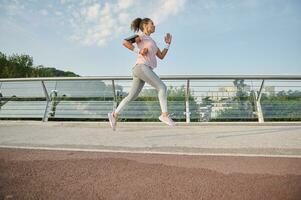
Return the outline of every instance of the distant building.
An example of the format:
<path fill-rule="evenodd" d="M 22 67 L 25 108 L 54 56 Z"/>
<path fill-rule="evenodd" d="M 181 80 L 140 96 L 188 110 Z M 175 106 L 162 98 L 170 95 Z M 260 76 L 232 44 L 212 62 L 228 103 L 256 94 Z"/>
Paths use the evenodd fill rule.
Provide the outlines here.
<path fill-rule="evenodd" d="M 233 101 L 232 103 L 232 98 L 236 96 L 237 88 L 234 86 L 229 86 L 227 87 L 219 87 L 217 91 L 207 91 L 204 96 L 197 98 L 197 102 L 202 102 L 202 98 L 207 97 L 214 102 L 209 105 L 201 107 L 200 108 L 200 117 L 202 121 L 209 121 L 211 117 L 212 118 L 215 118 L 219 112 L 227 108 L 231 108 Z M 263 94 L 264 93 L 268 95 L 275 95 L 275 86 L 264 86 L 263 90 Z M 246 87 L 245 85 L 244 91 L 248 93 L 249 94 L 252 90 L 251 86 L 247 85 Z M 260 88 L 256 88 L 257 91 Z"/>
<path fill-rule="evenodd" d="M 219 86 L 218 91 L 207 91 L 206 94 L 207 92 L 206 96 L 210 98 L 211 100 L 215 101 L 219 101 L 223 99 L 228 99 L 236 96 L 237 88 L 234 86 L 229 86 L 227 87 L 220 87 Z M 265 93 L 268 95 L 275 95 L 275 86 L 264 86 L 263 91 Z M 245 92 L 249 93 L 252 91 L 251 86 L 247 85 L 244 89 Z"/>
<path fill-rule="evenodd" d="M 263 92 L 267 93 L 269 96 L 274 96 L 275 94 L 275 86 L 264 86 L 264 88 Z"/>

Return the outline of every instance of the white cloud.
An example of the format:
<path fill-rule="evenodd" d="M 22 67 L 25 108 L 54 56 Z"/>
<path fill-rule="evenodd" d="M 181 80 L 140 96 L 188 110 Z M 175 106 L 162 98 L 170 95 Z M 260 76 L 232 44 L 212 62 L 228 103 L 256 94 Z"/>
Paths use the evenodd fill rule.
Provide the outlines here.
<path fill-rule="evenodd" d="M 69 3 L 71 0 L 60 0 L 60 3 L 63 4 Z"/>
<path fill-rule="evenodd" d="M 63 14 L 63 13 L 59 11 L 55 11 L 54 14 L 57 16 L 62 16 Z"/>
<path fill-rule="evenodd" d="M 137 17 L 150 17 L 154 21 L 156 25 L 165 21 L 171 16 L 178 14 L 183 8 L 186 0 L 160 0 L 148 2 L 145 2 L 130 0 L 106 1 L 101 4 L 91 0 L 82 0 L 80 8 L 74 5 L 68 8 L 73 9 L 72 14 L 72 19 L 70 19 L 74 29 L 71 39 L 85 45 L 94 45 L 103 46 L 118 36 L 123 32 L 128 31 L 131 21 Z"/>
<path fill-rule="evenodd" d="M 134 0 L 119 0 L 117 4 L 119 9 L 126 9 L 133 5 L 134 4 Z"/>
<path fill-rule="evenodd" d="M 97 19 L 98 16 L 100 11 L 100 4 L 98 3 L 93 4 L 95 5 L 89 6 L 86 10 L 85 8 L 86 12 L 86 17 L 89 21 L 93 21 L 93 20 Z"/>
<path fill-rule="evenodd" d="M 41 3 L 39 6 L 35 6 L 38 2 L 15 0 L 12 1 L 6 0 L 4 11 L 5 9 L 7 14 L 12 17 L 18 15 L 29 20 L 30 21 L 34 19 L 38 25 L 50 22 L 62 27 L 62 23 L 67 31 L 61 31 L 71 35 L 66 37 L 83 45 L 91 45 L 104 46 L 121 35 L 130 31 L 130 25 L 133 20 L 138 17 L 148 17 L 152 19 L 156 25 L 168 20 L 172 16 L 178 14 L 183 8 L 186 0 L 156 0 L 148 1 L 126 0 L 60 0 L 54 3 L 53 1 L 49 0 L 45 3 Z M 39 15 L 50 16 L 39 19 Z"/>
<path fill-rule="evenodd" d="M 25 8 L 25 7 L 22 3 L 22 2 L 15 0 L 16 1 L 8 2 L 3 3 L 1 7 L 3 8 L 6 13 L 10 16 L 17 16 L 22 14 Z"/>
<path fill-rule="evenodd" d="M 162 22 L 166 20 L 169 16 L 177 14 L 182 9 L 183 9 L 185 2 L 185 0 L 166 0 L 162 2 L 162 5 L 159 5 L 157 9 L 152 13 L 152 17 L 151 17 L 156 23 L 157 24 Z"/>
<path fill-rule="evenodd" d="M 118 19 L 120 22 L 120 23 L 125 24 L 129 22 L 130 21 L 130 17 L 129 13 L 123 12 L 121 12 L 120 14 L 119 12 Z"/>
<path fill-rule="evenodd" d="M 47 16 L 48 15 L 48 11 L 46 9 L 42 9 L 41 11 L 40 9 L 40 14 L 44 16 Z"/>

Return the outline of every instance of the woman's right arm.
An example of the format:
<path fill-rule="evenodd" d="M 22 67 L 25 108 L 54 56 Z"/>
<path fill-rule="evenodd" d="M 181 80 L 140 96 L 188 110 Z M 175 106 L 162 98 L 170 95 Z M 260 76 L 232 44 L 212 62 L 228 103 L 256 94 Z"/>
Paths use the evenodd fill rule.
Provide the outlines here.
<path fill-rule="evenodd" d="M 123 41 L 123 46 L 124 46 L 129 49 L 129 50 L 134 51 L 135 47 L 136 46 L 132 45 L 134 44 L 126 40 Z M 146 55 L 148 51 L 148 50 L 147 48 L 144 48 L 140 51 L 138 48 L 136 53 L 141 53 L 139 54 Z M 136 43 L 142 42 L 141 41 L 141 40 L 138 36 L 138 38 L 136 38 L 136 41 L 135 39 Z"/>
<path fill-rule="evenodd" d="M 124 40 L 123 42 L 123 46 L 124 46 L 130 50 L 132 50 L 133 51 L 135 47 L 134 46 L 131 42 Z"/>
<path fill-rule="evenodd" d="M 135 47 L 132 42 L 125 40 L 123 42 L 123 46 L 124 46 L 130 50 L 132 50 L 132 52 L 135 48 Z M 139 36 L 135 38 L 135 42 L 137 43 L 141 42 L 141 38 Z"/>

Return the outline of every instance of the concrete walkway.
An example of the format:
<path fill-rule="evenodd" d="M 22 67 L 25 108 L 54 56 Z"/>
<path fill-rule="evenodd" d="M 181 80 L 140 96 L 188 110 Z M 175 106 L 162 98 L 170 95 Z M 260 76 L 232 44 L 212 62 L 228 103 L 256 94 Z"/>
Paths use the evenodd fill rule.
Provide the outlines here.
<path fill-rule="evenodd" d="M 301 157 L 301 123 L 267 123 L 263 125 L 256 123 L 194 123 L 188 124 L 179 122 L 177 127 L 171 128 L 163 124 L 154 122 L 146 123 L 135 123 L 131 122 L 119 123 L 116 131 L 112 131 L 107 122 L 46 122 L 46 123 L 35 121 L 0 121 L 0 147 L 38 149 L 69 150 L 81 151 L 112 152 L 125 152 L 171 154 L 204 155 L 224 155 L 282 157 Z"/>

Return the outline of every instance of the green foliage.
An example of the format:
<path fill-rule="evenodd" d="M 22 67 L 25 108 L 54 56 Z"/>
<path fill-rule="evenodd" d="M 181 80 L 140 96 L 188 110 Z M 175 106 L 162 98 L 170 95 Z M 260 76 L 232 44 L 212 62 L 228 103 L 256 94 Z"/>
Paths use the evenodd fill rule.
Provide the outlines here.
<path fill-rule="evenodd" d="M 223 120 L 227 119 L 234 120 L 238 120 L 251 119 L 253 116 L 252 107 L 250 103 L 248 102 L 239 102 L 226 106 L 225 109 L 218 112 L 218 119 L 223 119 Z"/>
<path fill-rule="evenodd" d="M 248 96 L 248 94 L 245 90 L 245 89 L 247 85 L 245 84 L 243 79 L 236 79 L 233 83 L 236 88 L 237 88 L 236 97 L 235 96 L 234 100 L 242 101 L 247 100 Z"/>
<path fill-rule="evenodd" d="M 263 101 L 267 100 L 270 101 L 275 101 L 277 102 L 282 101 L 295 100 L 299 100 L 300 102 L 301 98 L 301 91 L 297 90 L 293 91 L 294 90 L 290 90 L 286 91 L 282 90 L 283 91 L 279 91 L 276 95 L 272 96 L 267 96 L 266 94 L 262 94 L 261 100 Z"/>
<path fill-rule="evenodd" d="M 301 120 L 301 91 L 297 90 L 293 91 L 294 90 L 283 91 L 283 90 L 279 92 L 274 96 L 269 96 L 265 95 L 261 97 L 261 102 L 263 113 L 266 119 L 269 120 L 273 119 L 276 120 L 292 120 L 296 121 L 297 120 Z"/>
<path fill-rule="evenodd" d="M 261 97 L 261 105 L 264 118 L 270 121 L 273 120 L 301 120 L 301 91 L 297 90 L 289 90 L 287 91 L 281 91 L 274 95 L 268 95 L 263 93 Z M 235 97 L 231 101 L 232 104 L 219 112 L 217 118 L 217 119 L 238 120 L 255 119 L 258 117 L 253 113 L 256 113 L 255 104 L 255 91 L 252 91 L 248 94 L 245 90 L 246 84 L 244 84 L 244 80 L 236 80 L 233 82 L 235 87 L 237 87 L 237 92 Z"/>
<path fill-rule="evenodd" d="M 213 102 L 212 98 L 211 100 L 210 97 L 207 96 L 207 97 L 202 98 L 202 101 L 205 106 L 207 105 L 211 105 Z"/>
<path fill-rule="evenodd" d="M 33 66 L 33 59 L 31 56 L 27 55 L 20 55 L 14 54 L 11 56 L 7 56 L 1 52 L 0 53 L 0 78 L 16 78 L 37 77 L 59 77 L 57 76 L 71 77 L 80 76 L 70 71 L 65 71 L 54 69 L 56 68 L 45 67 L 42 65 L 37 66 Z"/>

